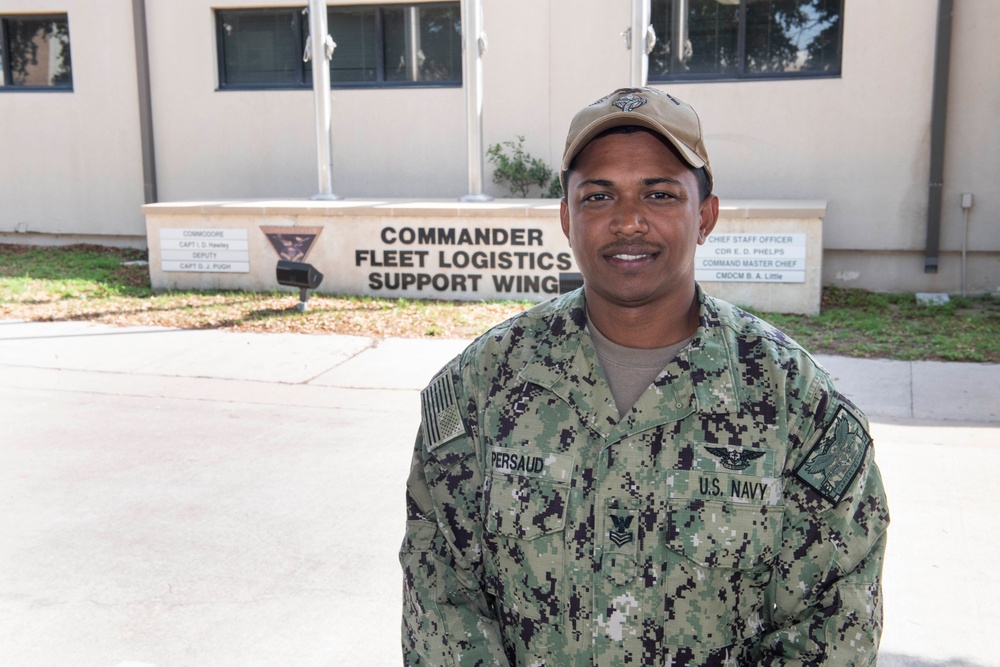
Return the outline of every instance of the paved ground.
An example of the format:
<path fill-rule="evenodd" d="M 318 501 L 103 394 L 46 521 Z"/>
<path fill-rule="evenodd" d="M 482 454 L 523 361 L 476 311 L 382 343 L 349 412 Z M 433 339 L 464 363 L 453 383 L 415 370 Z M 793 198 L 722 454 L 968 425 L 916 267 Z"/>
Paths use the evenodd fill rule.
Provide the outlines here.
<path fill-rule="evenodd" d="M 417 390 L 465 342 L 384 340 L 336 336 L 275 335 L 141 328 L 119 329 L 82 323 L 0 323 L 0 666 L 145 667 L 279 665 L 398 665 L 399 575 L 395 554 L 402 532 L 402 489 L 417 421 Z M 1000 666 L 1000 573 L 1000 517 L 992 507 L 1000 496 L 1000 365 L 913 363 L 821 357 L 843 390 L 869 411 L 893 515 L 885 578 L 887 604 L 881 667 Z"/>

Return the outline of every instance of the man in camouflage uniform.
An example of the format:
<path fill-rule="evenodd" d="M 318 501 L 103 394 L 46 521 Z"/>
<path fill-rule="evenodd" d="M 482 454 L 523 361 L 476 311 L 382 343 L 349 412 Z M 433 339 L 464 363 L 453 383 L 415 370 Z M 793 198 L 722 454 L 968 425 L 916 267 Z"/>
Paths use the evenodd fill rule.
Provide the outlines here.
<path fill-rule="evenodd" d="M 694 250 L 713 230 L 719 210 L 699 121 L 692 108 L 662 91 L 622 89 L 579 112 L 571 124 L 563 165 L 562 223 L 584 278 L 584 288 L 539 305 L 487 332 L 441 371 L 422 394 L 422 420 L 407 488 L 407 530 L 400 554 L 404 573 L 403 652 L 406 665 L 874 665 L 881 628 L 881 572 L 888 515 L 865 416 L 836 391 L 828 374 L 798 345 L 764 322 L 706 294 L 694 282 Z"/>

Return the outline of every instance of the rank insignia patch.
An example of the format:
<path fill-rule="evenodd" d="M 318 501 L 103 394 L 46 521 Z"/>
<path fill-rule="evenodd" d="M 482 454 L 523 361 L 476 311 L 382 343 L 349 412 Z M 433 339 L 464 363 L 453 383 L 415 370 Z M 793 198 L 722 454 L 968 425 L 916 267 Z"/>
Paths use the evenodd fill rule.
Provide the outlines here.
<path fill-rule="evenodd" d="M 796 471 L 796 475 L 805 483 L 834 505 L 838 504 L 845 494 L 863 464 L 867 450 L 872 441 L 862 424 L 847 408 L 841 407 L 832 421 L 804 461 Z"/>
<path fill-rule="evenodd" d="M 451 374 L 449 371 L 445 371 L 426 388 L 421 393 L 421 400 L 423 424 L 426 447 L 430 451 L 447 442 L 465 434 L 466 430 L 459 412 Z"/>
<path fill-rule="evenodd" d="M 610 515 L 615 529 L 609 533 L 610 540 L 616 545 L 620 547 L 633 541 L 634 535 L 630 528 L 631 523 L 633 519 L 633 515 L 626 515 L 622 516 L 614 515 Z"/>

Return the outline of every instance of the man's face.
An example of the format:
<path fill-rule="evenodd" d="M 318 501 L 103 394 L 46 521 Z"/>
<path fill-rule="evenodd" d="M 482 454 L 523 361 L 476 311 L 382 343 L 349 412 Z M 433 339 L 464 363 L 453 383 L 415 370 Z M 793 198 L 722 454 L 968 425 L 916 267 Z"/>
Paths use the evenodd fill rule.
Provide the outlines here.
<path fill-rule="evenodd" d="M 652 304 L 663 305 L 692 295 L 694 284 L 694 255 L 696 246 L 704 242 L 715 225 L 718 213 L 718 199 L 713 195 L 700 203 L 696 175 L 658 136 L 646 131 L 627 134 L 609 134 L 591 141 L 578 155 L 567 179 L 566 198 L 561 205 L 561 222 L 583 276 L 589 307 L 612 306 L 640 307 Z"/>

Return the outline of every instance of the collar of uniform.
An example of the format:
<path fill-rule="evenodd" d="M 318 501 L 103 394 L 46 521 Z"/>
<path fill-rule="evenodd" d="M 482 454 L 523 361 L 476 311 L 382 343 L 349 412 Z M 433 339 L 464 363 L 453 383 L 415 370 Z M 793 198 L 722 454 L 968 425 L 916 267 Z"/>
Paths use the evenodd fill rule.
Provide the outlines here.
<path fill-rule="evenodd" d="M 644 393 L 629 412 L 624 415 L 610 438 L 612 441 L 630 434 L 682 419 L 694 413 L 728 413 L 737 411 L 739 404 L 724 319 L 719 313 L 720 303 L 707 296 L 698 285 L 696 291 L 699 304 L 699 327 L 693 339 L 666 365 L 653 383 L 653 387 Z"/>
<path fill-rule="evenodd" d="M 538 334 L 538 344 L 531 358 L 519 372 L 519 379 L 540 386 L 554 393 L 573 407 L 584 422 L 603 437 L 607 437 L 619 420 L 614 401 L 599 365 L 594 347 L 586 328 L 586 314 L 584 297 L 582 288 L 552 302 L 552 307 L 538 322 L 538 327 L 545 327 Z"/>
<path fill-rule="evenodd" d="M 694 338 L 664 370 L 654 383 L 659 398 L 651 408 L 648 392 L 641 397 L 632 410 L 620 419 L 586 327 L 585 303 L 582 289 L 554 301 L 551 308 L 538 323 L 544 327 L 533 355 L 519 373 L 520 380 L 531 382 L 551 391 L 575 408 L 583 422 L 607 439 L 620 426 L 626 430 L 643 429 L 682 418 L 694 411 L 717 413 L 736 412 L 739 405 L 725 323 L 720 316 L 720 305 L 697 285 L 696 292 L 699 303 L 699 328 Z"/>
<path fill-rule="evenodd" d="M 721 303 L 704 293 L 700 285 L 696 285 L 696 292 L 699 303 L 699 328 L 693 341 L 680 353 L 679 358 L 686 361 L 697 401 L 698 412 L 726 413 L 738 411 L 740 402 L 737 382 L 734 375 L 735 369 L 732 357 L 732 346 L 728 339 L 729 325 L 720 314 Z"/>

